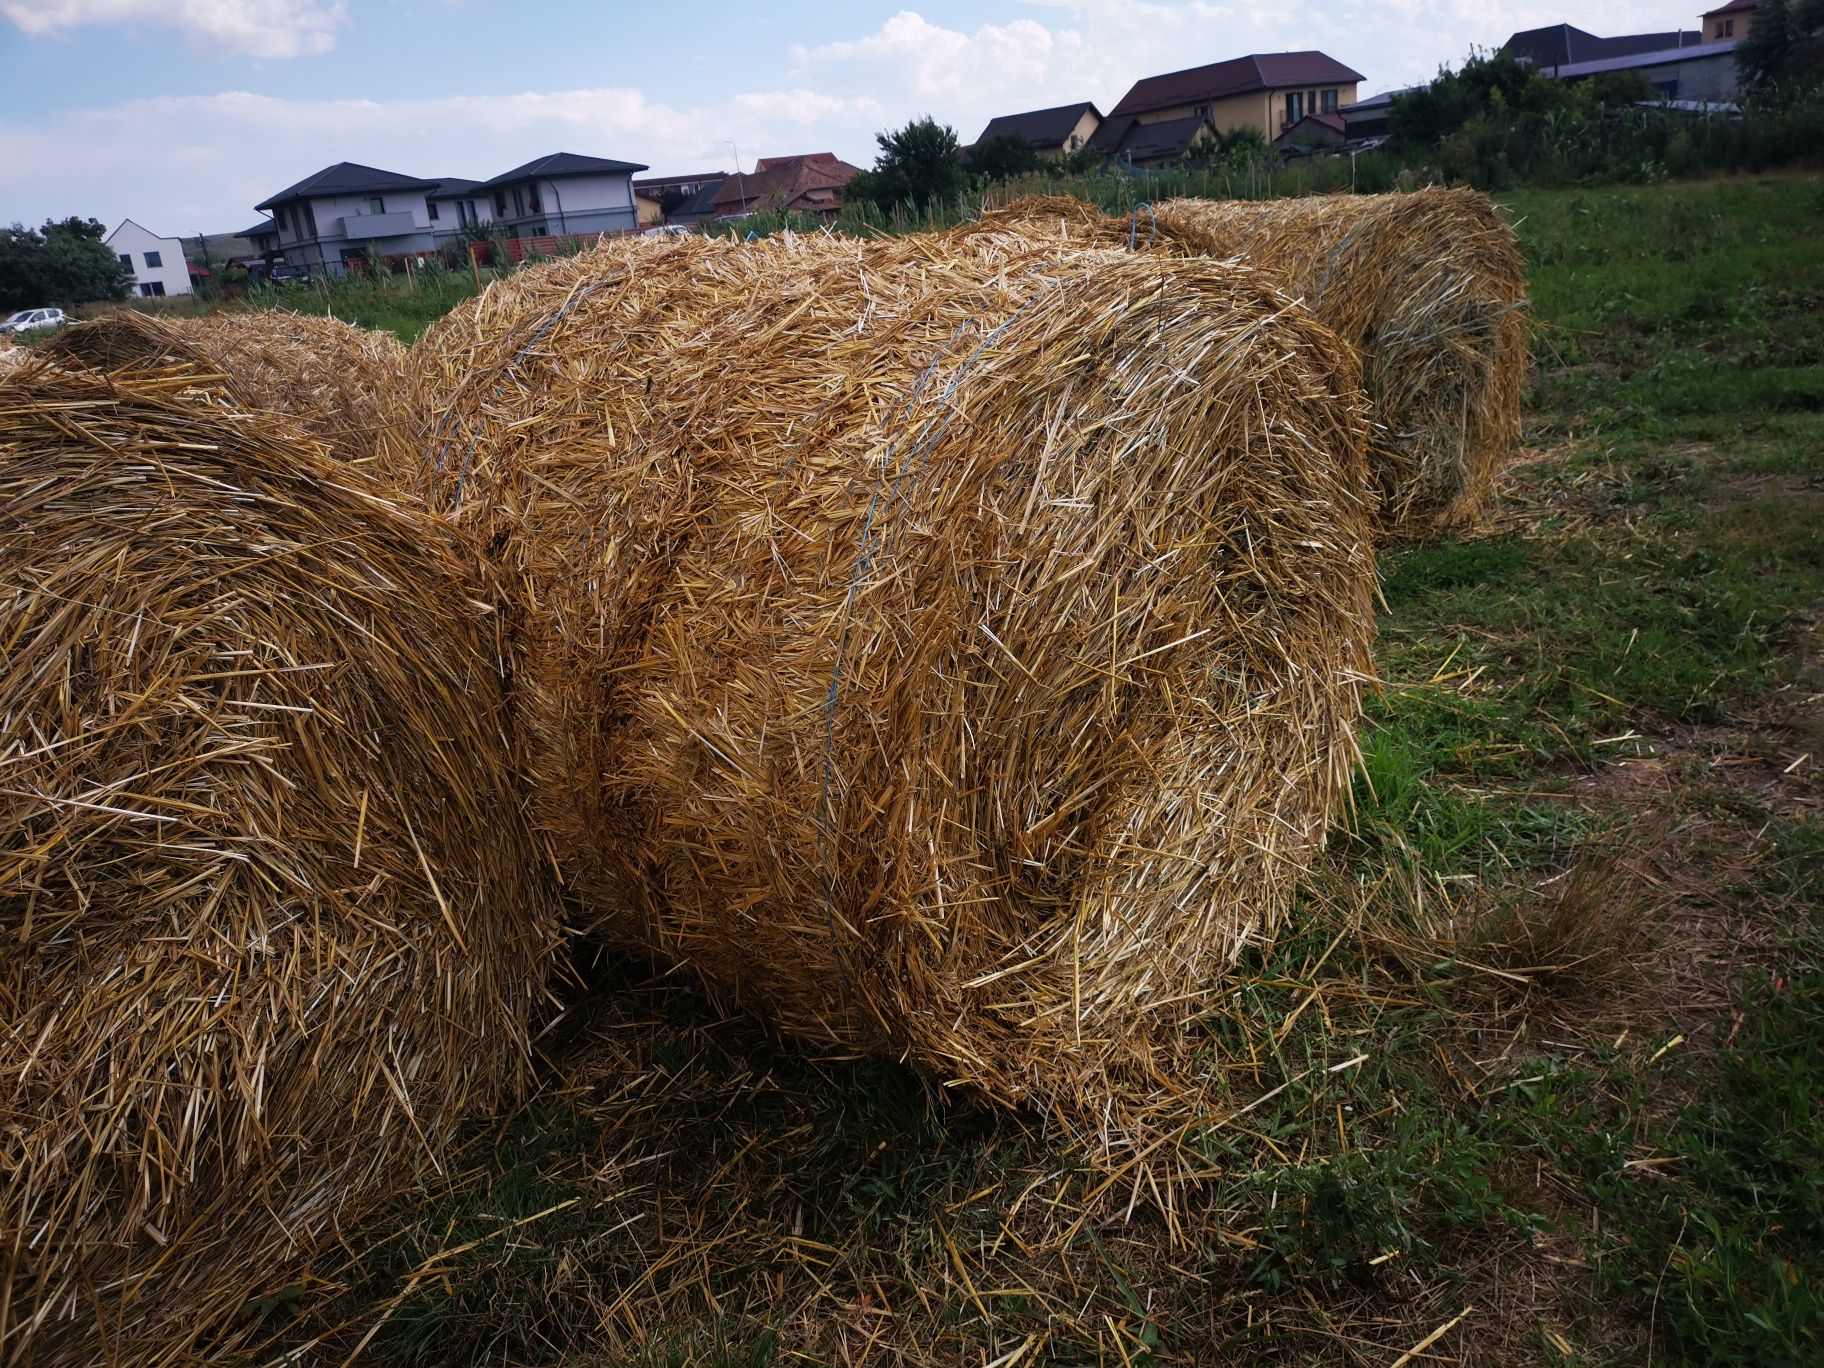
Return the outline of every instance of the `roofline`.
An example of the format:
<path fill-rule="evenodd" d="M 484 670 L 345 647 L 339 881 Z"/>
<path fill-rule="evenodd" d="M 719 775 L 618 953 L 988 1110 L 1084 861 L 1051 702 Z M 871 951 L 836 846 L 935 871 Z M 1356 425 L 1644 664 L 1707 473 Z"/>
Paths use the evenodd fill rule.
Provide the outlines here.
<path fill-rule="evenodd" d="M 178 237 L 158 234 L 153 230 L 131 218 L 123 218 L 122 223 L 118 226 L 103 239 L 104 244 L 111 241 L 122 229 L 129 224 L 138 228 L 151 237 L 160 241 L 178 242 L 181 246 L 182 239 Z"/>
<path fill-rule="evenodd" d="M 1292 56 L 1290 52 L 1249 53 L 1238 57 L 1146 77 L 1134 83 L 1134 88 L 1151 81 L 1162 81 L 1233 62 L 1247 62 L 1253 65 L 1255 76 L 1253 81 L 1227 91 L 1217 98 L 1228 98 L 1261 90 L 1285 88 L 1290 89 L 1290 85 L 1282 87 L 1267 82 L 1260 72 L 1258 60 L 1263 57 Z M 1358 84 L 1366 80 L 1365 76 L 1325 53 L 1314 49 L 1309 51 L 1335 64 L 1349 75 L 1342 78 L 1326 78 L 1352 81 Z M 1143 112 L 1184 102 L 1180 100 L 1172 100 L 1127 111 L 1131 113 Z M 1133 92 L 1131 87 L 1128 94 L 1119 101 L 1111 112 L 1111 116 L 1119 112 Z M 1297 83 L 1301 88 L 1309 83 L 1302 81 Z"/>
<path fill-rule="evenodd" d="M 634 173 L 649 170 L 650 166 L 605 158 L 591 159 L 611 164 L 615 169 L 606 171 L 598 169 L 553 173 L 525 168 L 565 155 L 584 155 L 555 153 L 537 159 L 523 167 L 517 167 L 482 181 L 474 188 L 491 190 L 513 184 L 540 179 L 553 180 L 581 176 L 626 174 L 631 178 Z"/>

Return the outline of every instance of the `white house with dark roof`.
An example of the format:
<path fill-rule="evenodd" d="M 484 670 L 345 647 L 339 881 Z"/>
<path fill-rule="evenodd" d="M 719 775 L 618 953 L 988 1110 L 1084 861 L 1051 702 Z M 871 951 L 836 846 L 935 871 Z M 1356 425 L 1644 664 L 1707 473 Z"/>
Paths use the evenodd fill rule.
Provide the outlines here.
<path fill-rule="evenodd" d="M 315 266 L 332 273 L 344 271 L 347 261 L 375 255 L 396 256 L 432 251 L 437 244 L 436 224 L 431 217 L 426 198 L 440 183 L 344 161 L 326 168 L 269 197 L 255 208 L 269 212 L 278 228 L 279 250 L 290 264 Z"/>
<path fill-rule="evenodd" d="M 107 237 L 106 244 L 117 256 L 123 266 L 133 274 L 135 294 L 144 298 L 182 295 L 192 293 L 192 283 L 180 239 L 160 237 L 128 218 Z"/>
<path fill-rule="evenodd" d="M 637 231 L 639 224 L 632 175 L 649 169 L 646 165 L 569 153 L 555 153 L 531 161 L 473 187 L 477 195 L 488 197 L 492 220 L 513 237 L 533 237 Z"/>

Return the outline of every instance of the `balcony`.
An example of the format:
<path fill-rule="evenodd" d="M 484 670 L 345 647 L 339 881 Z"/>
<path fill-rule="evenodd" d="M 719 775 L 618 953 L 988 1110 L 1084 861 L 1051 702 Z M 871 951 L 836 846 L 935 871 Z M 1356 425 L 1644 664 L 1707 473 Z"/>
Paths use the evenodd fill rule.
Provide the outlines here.
<path fill-rule="evenodd" d="M 418 226 L 410 212 L 401 211 L 378 214 L 348 215 L 338 221 L 339 232 L 334 233 L 351 242 L 382 241 L 386 239 L 430 232 L 428 228 Z"/>

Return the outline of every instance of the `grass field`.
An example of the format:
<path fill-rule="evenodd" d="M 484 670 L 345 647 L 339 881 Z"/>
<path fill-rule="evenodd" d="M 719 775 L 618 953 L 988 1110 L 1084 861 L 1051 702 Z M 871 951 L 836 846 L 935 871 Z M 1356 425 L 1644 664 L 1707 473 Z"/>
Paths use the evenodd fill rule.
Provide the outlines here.
<path fill-rule="evenodd" d="M 405 1364 L 1148 1364 L 1225 1362 L 1580 1364 L 1824 1361 L 1824 843 L 1819 803 L 1824 737 L 1824 180 L 1782 179 L 1513 195 L 1539 325 L 1525 449 L 1481 533 L 1386 555 L 1380 691 L 1370 710 L 1354 817 L 1307 888 L 1295 928 L 1211 998 L 1208 1051 L 1227 1079 L 1231 1105 L 1188 1136 L 1202 1174 L 1171 1191 L 1088 1170 L 1031 1122 L 948 1101 L 891 1063 L 812 1063 L 647 966 L 606 959 L 580 966 L 594 989 L 548 1034 L 543 1091 L 521 1112 L 477 1128 L 471 1143 L 309 1286 L 269 1290 L 248 1308 L 303 1357 Z"/>

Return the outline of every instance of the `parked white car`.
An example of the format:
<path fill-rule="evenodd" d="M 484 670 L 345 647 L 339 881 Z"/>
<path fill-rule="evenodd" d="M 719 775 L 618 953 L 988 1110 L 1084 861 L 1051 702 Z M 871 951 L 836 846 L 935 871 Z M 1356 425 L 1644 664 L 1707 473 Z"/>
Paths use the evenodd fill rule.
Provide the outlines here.
<path fill-rule="evenodd" d="M 15 312 L 0 324 L 0 334 L 17 334 L 43 328 L 62 327 L 70 321 L 62 310 L 57 308 L 40 308 Z"/>

